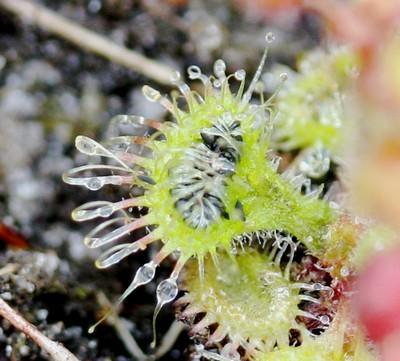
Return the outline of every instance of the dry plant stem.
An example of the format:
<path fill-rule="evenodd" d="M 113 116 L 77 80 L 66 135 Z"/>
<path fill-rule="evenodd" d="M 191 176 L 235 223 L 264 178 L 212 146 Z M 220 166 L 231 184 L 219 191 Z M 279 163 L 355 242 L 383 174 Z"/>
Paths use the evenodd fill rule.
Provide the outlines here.
<path fill-rule="evenodd" d="M 184 330 L 185 326 L 184 324 L 178 321 L 174 321 L 171 325 L 167 332 L 162 339 L 160 345 L 156 350 L 154 354 L 154 359 L 158 359 L 165 355 L 173 346 L 181 333 Z"/>
<path fill-rule="evenodd" d="M 14 327 L 22 332 L 27 336 L 33 340 L 36 344 L 49 354 L 54 361 L 79 361 L 76 357 L 61 345 L 61 344 L 51 340 L 41 333 L 37 328 L 27 321 L 19 314 L 15 311 L 4 301 L 0 297 L 0 315 L 9 321 Z"/>
<path fill-rule="evenodd" d="M 135 340 L 132 335 L 129 331 L 125 320 L 114 315 L 111 320 L 109 318 L 109 322 L 113 325 L 126 348 L 129 353 L 133 356 L 139 361 L 155 361 L 163 356 L 172 348 L 180 334 L 185 326 L 181 323 L 177 321 L 173 322 L 167 332 L 164 336 L 161 341 L 161 345 L 155 350 L 154 354 L 146 355 L 142 351 Z"/>
<path fill-rule="evenodd" d="M 22 18 L 38 26 L 62 37 L 78 46 L 95 53 L 108 59 L 112 62 L 122 65 L 148 77 L 159 83 L 170 85 L 170 80 L 174 70 L 163 64 L 145 57 L 125 47 L 116 44 L 110 40 L 67 19 L 44 7 L 27 0 L 0 0 L 0 6 L 8 10 Z"/>
<path fill-rule="evenodd" d="M 145 361 L 151 358 L 143 352 L 130 332 L 124 320 L 118 317 L 115 311 L 107 318 L 107 322 L 114 327 L 119 337 L 123 343 L 126 349 L 133 357 L 139 361 Z M 114 307 L 103 292 L 97 292 L 97 299 L 100 305 L 105 308 L 110 309 Z"/>
<path fill-rule="evenodd" d="M 108 323 L 114 327 L 118 335 L 129 353 L 138 361 L 155 361 L 163 356 L 172 348 L 180 334 L 185 327 L 181 322 L 175 321 L 173 322 L 167 332 L 162 339 L 160 345 L 153 354 L 148 355 L 143 352 L 130 332 L 124 319 L 119 317 L 115 312 L 107 318 Z M 101 306 L 108 308 L 112 308 L 112 305 L 106 296 L 102 291 L 97 294 L 97 299 Z"/>
<path fill-rule="evenodd" d="M 125 346 L 125 347 L 130 354 L 135 357 L 139 361 L 143 361 L 151 359 L 149 356 L 143 353 L 143 352 L 130 332 L 124 319 L 119 318 L 115 316 L 109 321 L 114 327 L 118 335 Z"/>

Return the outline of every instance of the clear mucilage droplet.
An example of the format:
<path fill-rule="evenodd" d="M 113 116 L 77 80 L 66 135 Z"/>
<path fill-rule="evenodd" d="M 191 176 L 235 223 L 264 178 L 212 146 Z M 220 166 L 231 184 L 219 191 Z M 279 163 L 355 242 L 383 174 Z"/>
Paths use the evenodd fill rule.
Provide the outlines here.
<path fill-rule="evenodd" d="M 158 101 L 159 100 L 161 96 L 160 92 L 153 88 L 147 85 L 144 85 L 142 89 L 143 94 L 149 101 L 154 102 Z"/>
<path fill-rule="evenodd" d="M 267 43 L 270 43 L 274 41 L 275 40 L 275 36 L 272 32 L 268 32 L 265 37 L 265 41 L 266 39 Z"/>
<path fill-rule="evenodd" d="M 137 271 L 133 280 L 129 286 L 125 291 L 120 297 L 114 306 L 95 324 L 89 328 L 88 332 L 93 333 L 96 327 L 112 314 L 112 313 L 117 307 L 119 305 L 137 288 L 150 282 L 154 277 L 157 264 L 151 261 L 146 264 L 140 267 Z"/>
<path fill-rule="evenodd" d="M 152 261 L 150 261 L 142 266 L 137 270 L 133 280 L 129 286 L 121 296 L 118 301 L 119 304 L 123 302 L 123 300 L 131 294 L 135 289 L 152 281 L 155 275 L 156 267 L 157 269 L 157 264 Z"/>
<path fill-rule="evenodd" d="M 112 203 L 100 201 L 96 201 L 94 202 L 90 202 L 83 205 L 79 207 L 72 212 L 72 218 L 76 221 L 80 222 L 90 220 L 95 218 L 100 217 L 106 218 L 110 216 L 116 211 L 118 207 Z"/>
<path fill-rule="evenodd" d="M 100 269 L 107 268 L 117 263 L 124 258 L 140 250 L 140 246 L 139 242 L 135 242 L 130 244 L 123 244 L 115 246 L 111 248 L 102 254 L 96 261 L 96 267 Z"/>
<path fill-rule="evenodd" d="M 100 217 L 104 217 L 105 218 L 110 216 L 114 211 L 114 207 L 111 205 L 107 205 L 102 207 L 97 210 Z"/>
<path fill-rule="evenodd" d="M 177 282 L 176 284 L 176 279 L 172 278 L 170 278 L 163 281 L 158 285 L 157 290 L 157 296 L 158 302 L 164 304 L 173 301 L 177 295 L 178 291 Z"/>
<path fill-rule="evenodd" d="M 153 341 L 151 345 L 154 348 L 156 344 L 156 320 L 159 313 L 161 309 L 165 304 L 170 302 L 174 300 L 178 293 L 178 288 L 175 276 L 162 281 L 158 286 L 156 291 L 157 295 L 157 304 L 154 312 L 153 319 Z"/>
<path fill-rule="evenodd" d="M 157 266 L 154 262 L 150 261 L 150 262 L 140 267 L 136 272 L 134 282 L 140 284 L 144 284 L 149 282 L 153 279 L 155 275 L 155 271 Z"/>
<path fill-rule="evenodd" d="M 201 77 L 202 73 L 200 67 L 193 65 L 187 69 L 187 74 L 188 72 L 189 79 L 193 80 L 198 79 Z"/>
<path fill-rule="evenodd" d="M 323 285 L 319 283 L 316 283 L 313 285 L 313 289 L 316 291 L 320 291 L 324 289 L 324 286 Z"/>
<path fill-rule="evenodd" d="M 174 84 L 179 83 L 181 79 L 181 75 L 179 71 L 174 71 L 170 78 L 171 83 Z"/>
<path fill-rule="evenodd" d="M 78 136 L 75 141 L 76 148 L 82 153 L 91 156 L 100 156 L 104 157 L 115 158 L 115 156 L 107 149 L 102 145 L 90 138 L 85 136 Z"/>
<path fill-rule="evenodd" d="M 309 177 L 317 179 L 322 177 L 329 171 L 330 167 L 330 154 L 328 150 L 324 148 L 320 145 L 318 145 L 312 148 L 311 148 L 306 151 L 303 158 L 299 164 L 299 170 L 304 174 Z"/>
<path fill-rule="evenodd" d="M 279 75 L 279 76 L 281 80 L 282 81 L 286 81 L 288 78 L 288 73 L 284 72 Z"/>
<path fill-rule="evenodd" d="M 89 190 L 96 191 L 103 187 L 103 183 L 100 178 L 95 177 L 91 178 L 86 182 L 86 186 Z"/>
<path fill-rule="evenodd" d="M 324 325 L 328 325 L 330 324 L 330 320 L 329 316 L 325 315 L 323 315 L 319 317 L 319 321 Z"/>
<path fill-rule="evenodd" d="M 95 155 L 98 147 L 98 143 L 90 138 L 89 138 L 85 136 L 78 136 L 75 141 L 76 148 L 82 153 L 88 155 Z"/>
<path fill-rule="evenodd" d="M 214 72 L 217 78 L 221 79 L 225 79 L 226 75 L 225 73 L 226 69 L 226 65 L 224 61 L 222 59 L 218 59 L 214 64 Z"/>
<path fill-rule="evenodd" d="M 243 81 L 245 79 L 246 75 L 246 74 L 245 70 L 241 69 L 239 70 L 234 73 L 235 79 L 239 81 Z"/>

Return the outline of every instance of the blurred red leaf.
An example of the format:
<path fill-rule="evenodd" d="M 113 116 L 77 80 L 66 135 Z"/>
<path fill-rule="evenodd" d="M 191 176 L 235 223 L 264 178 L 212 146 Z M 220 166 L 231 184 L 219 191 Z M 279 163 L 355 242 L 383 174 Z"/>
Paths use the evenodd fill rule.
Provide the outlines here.
<path fill-rule="evenodd" d="M 20 234 L 6 225 L 1 223 L 0 224 L 0 240 L 4 242 L 7 246 L 24 249 L 24 248 L 28 248 L 28 244 L 25 238 Z"/>
<path fill-rule="evenodd" d="M 357 293 L 355 297 L 355 304 L 359 317 L 371 339 L 381 344 L 386 337 L 400 331 L 400 247 L 382 252 L 373 258 L 361 274 L 357 283 Z"/>
<path fill-rule="evenodd" d="M 381 1 L 371 0 L 362 0 L 355 2 L 346 2 L 335 0 L 307 0 L 307 9 L 315 11 L 324 20 L 331 35 L 335 40 L 351 45 L 359 56 L 360 66 L 359 87 L 363 95 L 372 101 L 382 106 L 396 109 L 400 108 L 400 92 L 399 85 L 391 74 L 396 72 L 397 65 L 400 60 L 396 51 L 391 44 L 400 23 L 400 0 L 385 0 Z M 388 62 L 388 56 L 392 60 Z"/>

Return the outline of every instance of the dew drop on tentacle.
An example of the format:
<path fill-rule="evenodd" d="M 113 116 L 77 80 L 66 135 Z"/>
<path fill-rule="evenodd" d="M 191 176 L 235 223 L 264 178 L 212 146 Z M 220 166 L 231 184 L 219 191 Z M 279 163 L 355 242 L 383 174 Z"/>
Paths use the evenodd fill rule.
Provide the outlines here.
<path fill-rule="evenodd" d="M 243 69 L 239 69 L 241 70 L 237 70 L 234 74 L 235 79 L 238 81 L 244 81 L 246 76 L 246 71 Z"/>
<path fill-rule="evenodd" d="M 132 219 L 132 218 L 128 216 L 119 216 L 121 217 L 116 217 L 112 219 L 107 220 L 99 224 L 94 228 L 85 236 L 84 240 L 84 244 L 90 248 L 93 248 L 90 246 L 94 243 L 92 242 L 97 242 L 100 237 L 102 237 L 101 234 L 106 234 L 110 232 L 107 229 L 108 227 L 113 226 L 117 224 L 126 224 L 129 220 L 129 223 Z"/>
<path fill-rule="evenodd" d="M 272 43 L 275 39 L 275 37 L 274 33 L 270 32 L 268 32 L 265 37 L 266 42 L 268 43 Z"/>
<path fill-rule="evenodd" d="M 98 165 L 89 164 L 91 165 L 87 165 L 74 168 L 64 173 L 62 176 L 63 181 L 68 184 L 75 185 L 84 186 L 90 190 L 95 191 L 100 189 L 105 185 L 116 185 L 131 184 L 134 180 L 137 173 L 135 171 L 117 166 L 96 164 Z M 101 175 L 95 176 L 79 176 L 80 173 L 84 173 L 88 171 L 97 171 L 120 172 L 127 173 L 127 175 L 111 175 L 105 176 Z M 132 175 L 133 172 L 135 175 Z"/>
<path fill-rule="evenodd" d="M 202 85 L 206 86 L 210 84 L 210 80 L 209 79 L 206 75 L 202 74 L 200 67 L 193 65 L 187 69 L 187 71 L 189 79 L 194 80 L 199 80 L 204 84 Z"/>
<path fill-rule="evenodd" d="M 175 71 L 172 77 L 171 78 L 171 83 L 176 86 L 177 86 L 180 92 L 184 97 L 188 105 L 190 111 L 193 109 L 193 102 L 195 102 L 195 97 L 194 99 L 193 94 L 189 86 L 182 80 L 181 75 L 179 71 Z"/>
<path fill-rule="evenodd" d="M 330 320 L 329 316 L 325 315 L 323 315 L 319 317 L 319 320 L 323 325 L 328 326 L 330 324 Z"/>
<path fill-rule="evenodd" d="M 115 212 L 121 210 L 132 207 L 142 206 L 146 206 L 146 202 L 144 201 L 143 197 L 137 197 L 135 198 L 131 198 L 114 203 L 111 202 L 101 201 L 88 202 L 73 210 L 71 215 L 73 220 L 80 222 L 94 219 L 99 217 L 106 218 L 110 216 Z"/>
<path fill-rule="evenodd" d="M 147 98 L 146 99 L 150 101 L 151 102 L 158 102 L 161 97 L 161 95 L 159 91 L 147 85 L 144 85 L 142 88 L 143 95 Z"/>
<path fill-rule="evenodd" d="M 136 163 L 138 159 L 141 162 L 148 162 L 148 159 L 153 159 L 153 150 L 152 150 L 149 136 L 147 133 L 144 135 L 133 135 L 115 136 L 107 140 L 104 144 L 112 153 L 117 155 L 120 159 L 124 161 L 127 156 L 134 157 L 139 157 L 136 159 L 131 158 L 127 162 Z"/>
<path fill-rule="evenodd" d="M 99 321 L 89 328 L 88 332 L 93 333 L 96 327 L 106 319 L 114 312 L 115 312 L 117 308 L 135 289 L 152 281 L 155 275 L 155 272 L 158 265 L 152 261 L 150 261 L 138 269 L 133 280 L 129 286 L 125 291 L 119 298 L 117 302 L 111 307 Z"/>
<path fill-rule="evenodd" d="M 146 221 L 146 217 L 142 217 L 142 218 L 136 220 L 116 229 L 112 231 L 103 237 L 100 238 L 96 243 L 92 244 L 93 248 L 102 246 L 106 244 L 114 241 L 128 234 L 133 231 L 143 227 L 148 224 Z"/>
<path fill-rule="evenodd" d="M 150 101 L 151 102 L 157 102 L 167 110 L 171 113 L 174 114 L 175 110 L 173 105 L 170 101 L 170 100 L 165 97 L 161 95 L 159 91 L 145 84 L 142 88 L 142 92 L 146 99 Z"/>
<path fill-rule="evenodd" d="M 117 263 L 124 258 L 140 250 L 140 246 L 135 242 L 133 243 L 126 243 L 117 245 L 111 248 L 105 252 L 97 259 L 95 263 L 96 267 L 100 269 L 104 269 L 109 267 Z"/>
<path fill-rule="evenodd" d="M 123 134 L 138 135 L 143 135 L 143 131 L 150 127 L 151 128 L 159 130 L 161 127 L 161 123 L 158 121 L 146 118 L 142 116 L 130 115 L 116 115 L 110 120 L 110 124 L 107 131 L 107 135 L 110 137 L 115 137 L 121 135 L 121 131 Z M 122 132 L 123 129 L 127 132 Z M 129 127 L 129 134 L 127 131 Z"/>
<path fill-rule="evenodd" d="M 176 297 L 178 293 L 177 279 L 188 258 L 181 255 L 176 263 L 170 276 L 168 279 L 164 280 L 158 285 L 156 293 L 157 295 L 157 304 L 154 311 L 153 318 L 153 338 L 152 347 L 154 348 L 156 344 L 156 320 L 159 313 L 162 307 L 166 304 L 173 301 Z M 155 259 L 161 258 L 161 260 L 166 257 L 170 253 L 161 249 Z"/>
<path fill-rule="evenodd" d="M 226 65 L 224 61 L 222 59 L 218 59 L 214 64 L 214 72 L 215 76 L 221 81 L 222 84 L 225 81 L 226 77 L 226 72 L 225 74 L 226 69 Z"/>
<path fill-rule="evenodd" d="M 78 150 L 82 153 L 88 155 L 97 155 L 97 150 L 98 152 L 99 145 L 97 142 L 90 138 L 85 136 L 77 136 L 75 140 L 75 145 Z"/>
<path fill-rule="evenodd" d="M 116 209 L 113 203 L 104 201 L 95 201 L 93 202 L 89 202 L 80 206 L 72 211 L 71 216 L 74 221 L 80 222 L 89 220 L 94 219 L 98 217 L 103 217 L 105 218 L 110 216 Z"/>
<path fill-rule="evenodd" d="M 215 79 L 213 82 L 213 86 L 216 88 L 220 88 L 222 85 L 222 83 L 220 79 Z"/>
<path fill-rule="evenodd" d="M 100 237 L 92 237 L 98 233 L 98 232 L 112 224 L 114 220 L 107 221 L 97 227 L 85 237 L 84 242 L 89 248 L 97 248 L 114 241 L 130 233 L 135 230 L 151 224 L 149 221 L 147 215 L 138 219 L 132 221 L 122 226 L 111 231 Z"/>
<path fill-rule="evenodd" d="M 271 104 L 272 102 L 278 95 L 282 89 L 284 84 L 287 80 L 288 78 L 288 74 L 284 72 L 279 75 L 280 81 L 278 84 L 278 85 L 274 91 L 265 103 L 263 104 L 264 108 L 268 108 Z"/>
<path fill-rule="evenodd" d="M 124 299 L 130 295 L 135 289 L 152 281 L 155 275 L 156 267 L 157 269 L 158 264 L 153 261 L 150 261 L 142 266 L 137 270 L 133 280 L 129 286 L 121 296 L 118 300 L 118 304 L 122 303 Z"/>
<path fill-rule="evenodd" d="M 101 178 L 97 177 L 93 177 L 89 179 L 88 180 L 85 185 L 90 190 L 95 191 L 101 189 L 103 185 L 104 184 Z"/>
<path fill-rule="evenodd" d="M 98 156 L 110 158 L 114 159 L 117 162 L 121 164 L 124 168 L 129 169 L 128 165 L 127 165 L 119 158 L 112 152 L 99 143 L 88 137 L 84 136 L 77 136 L 75 141 L 75 145 L 78 150 L 82 153 L 91 156 Z"/>
<path fill-rule="evenodd" d="M 101 144 L 90 138 L 85 136 L 77 136 L 75 140 L 75 145 L 78 150 L 82 153 L 90 156 L 94 156 L 95 155 L 100 156 L 111 157 L 112 153 L 102 146 Z"/>
<path fill-rule="evenodd" d="M 106 251 L 97 259 L 95 263 L 97 268 L 102 269 L 107 268 L 117 263 L 132 254 L 137 252 L 137 251 L 146 249 L 147 245 L 154 242 L 158 239 L 153 233 L 149 233 L 149 234 L 134 242 L 121 244 L 115 246 Z"/>
<path fill-rule="evenodd" d="M 282 82 L 285 82 L 288 78 L 289 77 L 288 73 L 284 72 L 281 72 L 279 76 Z"/>
<path fill-rule="evenodd" d="M 166 304 L 173 301 L 176 297 L 178 293 L 178 288 L 176 278 L 172 277 L 162 281 L 157 287 L 156 293 L 157 295 L 157 304 L 153 316 L 153 340 L 150 347 L 154 348 L 156 345 L 156 320 L 159 313 L 162 307 Z"/>
<path fill-rule="evenodd" d="M 324 284 L 318 283 L 313 283 L 311 284 L 307 283 L 297 282 L 291 285 L 292 289 L 293 288 L 303 289 L 309 291 L 325 291 L 331 293 L 333 292 L 333 289 L 331 287 L 323 285 Z"/>
<path fill-rule="evenodd" d="M 236 99 L 240 100 L 242 98 L 244 90 L 245 84 L 246 75 L 246 71 L 243 69 L 239 69 L 241 70 L 237 70 L 234 74 L 235 79 L 240 82 L 240 85 L 238 91 L 236 95 Z"/>

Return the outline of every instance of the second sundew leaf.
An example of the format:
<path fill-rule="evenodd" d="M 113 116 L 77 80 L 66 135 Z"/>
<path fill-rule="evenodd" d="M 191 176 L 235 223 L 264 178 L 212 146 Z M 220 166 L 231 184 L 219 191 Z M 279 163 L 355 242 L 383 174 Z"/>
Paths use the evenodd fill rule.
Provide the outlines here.
<path fill-rule="evenodd" d="M 341 146 L 343 134 L 343 126 L 346 121 L 342 101 L 343 92 L 350 85 L 357 62 L 356 57 L 349 49 L 339 48 L 324 52 L 320 49 L 309 52 L 300 62 L 298 72 L 291 72 L 287 86 L 280 92 L 277 102 L 278 114 L 275 121 L 275 127 L 272 138 L 274 149 L 286 151 L 311 147 L 317 143 L 321 144 L 335 155 L 339 152 Z"/>
<path fill-rule="evenodd" d="M 291 329 L 295 329 L 306 334 L 305 326 L 296 322 L 296 317 L 304 314 L 298 306 L 302 299 L 300 292 L 302 285 L 291 282 L 287 272 L 282 271 L 279 261 L 275 261 L 269 258 L 267 253 L 262 254 L 250 249 L 236 255 L 230 255 L 225 252 L 220 252 L 214 261 L 209 257 L 205 258 L 204 269 L 200 269 L 201 275 L 196 264 L 191 262 L 182 274 L 181 280 L 182 288 L 187 292 L 176 302 L 185 308 L 180 313 L 180 318 L 191 324 L 190 334 L 210 333 L 206 344 L 211 345 L 225 340 L 225 344 L 219 356 L 223 360 L 239 360 L 238 348 L 243 349 L 249 357 L 257 350 L 271 351 L 277 343 L 281 348 L 289 345 L 289 334 Z"/>

